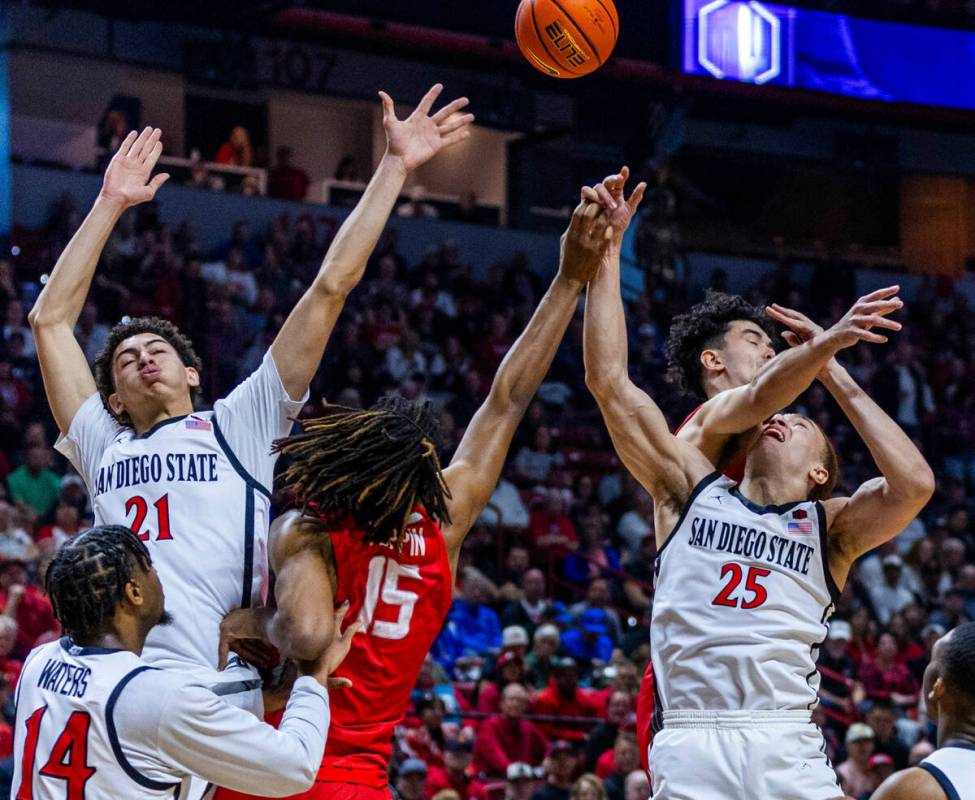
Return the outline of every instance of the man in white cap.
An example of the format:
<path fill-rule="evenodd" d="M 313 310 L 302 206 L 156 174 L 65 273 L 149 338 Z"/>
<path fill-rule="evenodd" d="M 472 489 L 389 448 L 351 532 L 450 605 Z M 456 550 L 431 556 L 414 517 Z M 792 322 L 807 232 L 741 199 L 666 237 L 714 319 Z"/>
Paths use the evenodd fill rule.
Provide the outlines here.
<path fill-rule="evenodd" d="M 883 583 L 871 586 L 869 591 L 872 604 L 879 621 L 883 625 L 887 625 L 892 615 L 898 612 L 915 600 L 913 593 L 906 587 L 902 579 L 903 573 L 903 560 L 897 554 L 888 554 L 882 561 L 884 579 Z"/>
<path fill-rule="evenodd" d="M 513 651 L 523 657 L 527 652 L 529 641 L 528 634 L 524 627 L 517 625 L 512 625 L 505 627 L 502 631 L 502 651 Z"/>
<path fill-rule="evenodd" d="M 857 678 L 857 665 L 847 652 L 847 647 L 852 638 L 852 628 L 846 620 L 831 620 L 825 646 L 821 651 L 817 663 L 821 676 L 820 699 L 826 706 L 843 711 L 849 711 L 851 702 L 856 702 L 856 694 L 862 693 L 861 686 L 859 692 L 855 692 L 853 684 Z"/>
<path fill-rule="evenodd" d="M 561 634 L 559 629 L 555 624 L 547 623 L 536 628 L 533 640 L 533 648 L 526 658 L 526 663 L 532 685 L 537 689 L 542 689 L 547 686 L 553 670 L 554 660 L 561 646 Z"/>
<path fill-rule="evenodd" d="M 874 749 L 874 733 L 871 727 L 863 723 L 854 723 L 848 728 L 845 741 L 848 756 L 847 760 L 838 766 L 836 771 L 840 779 L 843 790 L 848 795 L 858 798 L 863 794 L 872 790 L 876 785 L 869 770 L 869 762 Z"/>
<path fill-rule="evenodd" d="M 514 762 L 507 767 L 504 800 L 530 800 L 534 790 L 535 780 L 535 772 L 531 766 L 522 762 Z"/>

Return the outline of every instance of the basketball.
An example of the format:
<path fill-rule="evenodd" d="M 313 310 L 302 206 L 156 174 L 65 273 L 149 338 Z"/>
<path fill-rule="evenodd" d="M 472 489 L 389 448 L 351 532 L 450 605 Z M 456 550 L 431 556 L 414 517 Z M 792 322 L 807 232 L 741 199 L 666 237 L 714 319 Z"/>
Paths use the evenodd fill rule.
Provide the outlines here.
<path fill-rule="evenodd" d="M 619 18 L 613 0 L 521 0 L 515 19 L 515 29 L 518 46 L 525 57 L 536 69 L 556 78 L 573 79 L 592 73 L 608 60 L 616 44 L 619 30 Z"/>

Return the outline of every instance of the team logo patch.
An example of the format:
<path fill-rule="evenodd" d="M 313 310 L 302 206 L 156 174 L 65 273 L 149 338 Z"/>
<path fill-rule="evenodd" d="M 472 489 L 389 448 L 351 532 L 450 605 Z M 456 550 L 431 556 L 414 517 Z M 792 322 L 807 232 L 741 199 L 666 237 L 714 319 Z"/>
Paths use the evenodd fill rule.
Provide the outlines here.
<path fill-rule="evenodd" d="M 787 523 L 787 532 L 791 534 L 801 534 L 805 535 L 812 534 L 813 530 L 812 522 L 808 517 L 807 511 L 803 509 L 799 509 L 792 512 L 792 520 Z"/>
<path fill-rule="evenodd" d="M 212 424 L 205 420 L 194 417 L 190 417 L 185 422 L 185 428 L 191 430 L 208 431 L 212 431 Z"/>

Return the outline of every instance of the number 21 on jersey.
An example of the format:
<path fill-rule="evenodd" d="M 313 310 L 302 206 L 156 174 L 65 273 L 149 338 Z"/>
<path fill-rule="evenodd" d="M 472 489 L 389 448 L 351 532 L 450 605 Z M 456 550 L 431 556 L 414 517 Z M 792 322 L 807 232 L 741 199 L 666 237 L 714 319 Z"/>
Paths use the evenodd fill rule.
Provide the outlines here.
<path fill-rule="evenodd" d="M 393 640 L 403 639 L 407 636 L 414 609 L 419 597 L 416 593 L 402 588 L 398 585 L 401 578 L 421 579 L 419 566 L 404 565 L 388 557 L 377 555 L 372 558 L 369 565 L 365 599 L 360 614 L 363 632 L 382 638 Z M 398 609 L 398 615 L 395 622 L 374 619 L 380 602 Z"/>

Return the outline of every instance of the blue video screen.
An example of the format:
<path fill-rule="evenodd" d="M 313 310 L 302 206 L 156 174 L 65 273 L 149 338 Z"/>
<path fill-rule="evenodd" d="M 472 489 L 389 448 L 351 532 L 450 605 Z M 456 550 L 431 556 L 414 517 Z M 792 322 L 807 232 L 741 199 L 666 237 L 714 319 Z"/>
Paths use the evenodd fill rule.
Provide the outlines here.
<path fill-rule="evenodd" d="M 858 18 L 840 14 L 796 8 L 751 0 L 683 0 L 684 21 L 682 63 L 683 72 L 750 83 L 793 87 L 874 100 L 975 109 L 975 32 L 934 28 Z"/>

